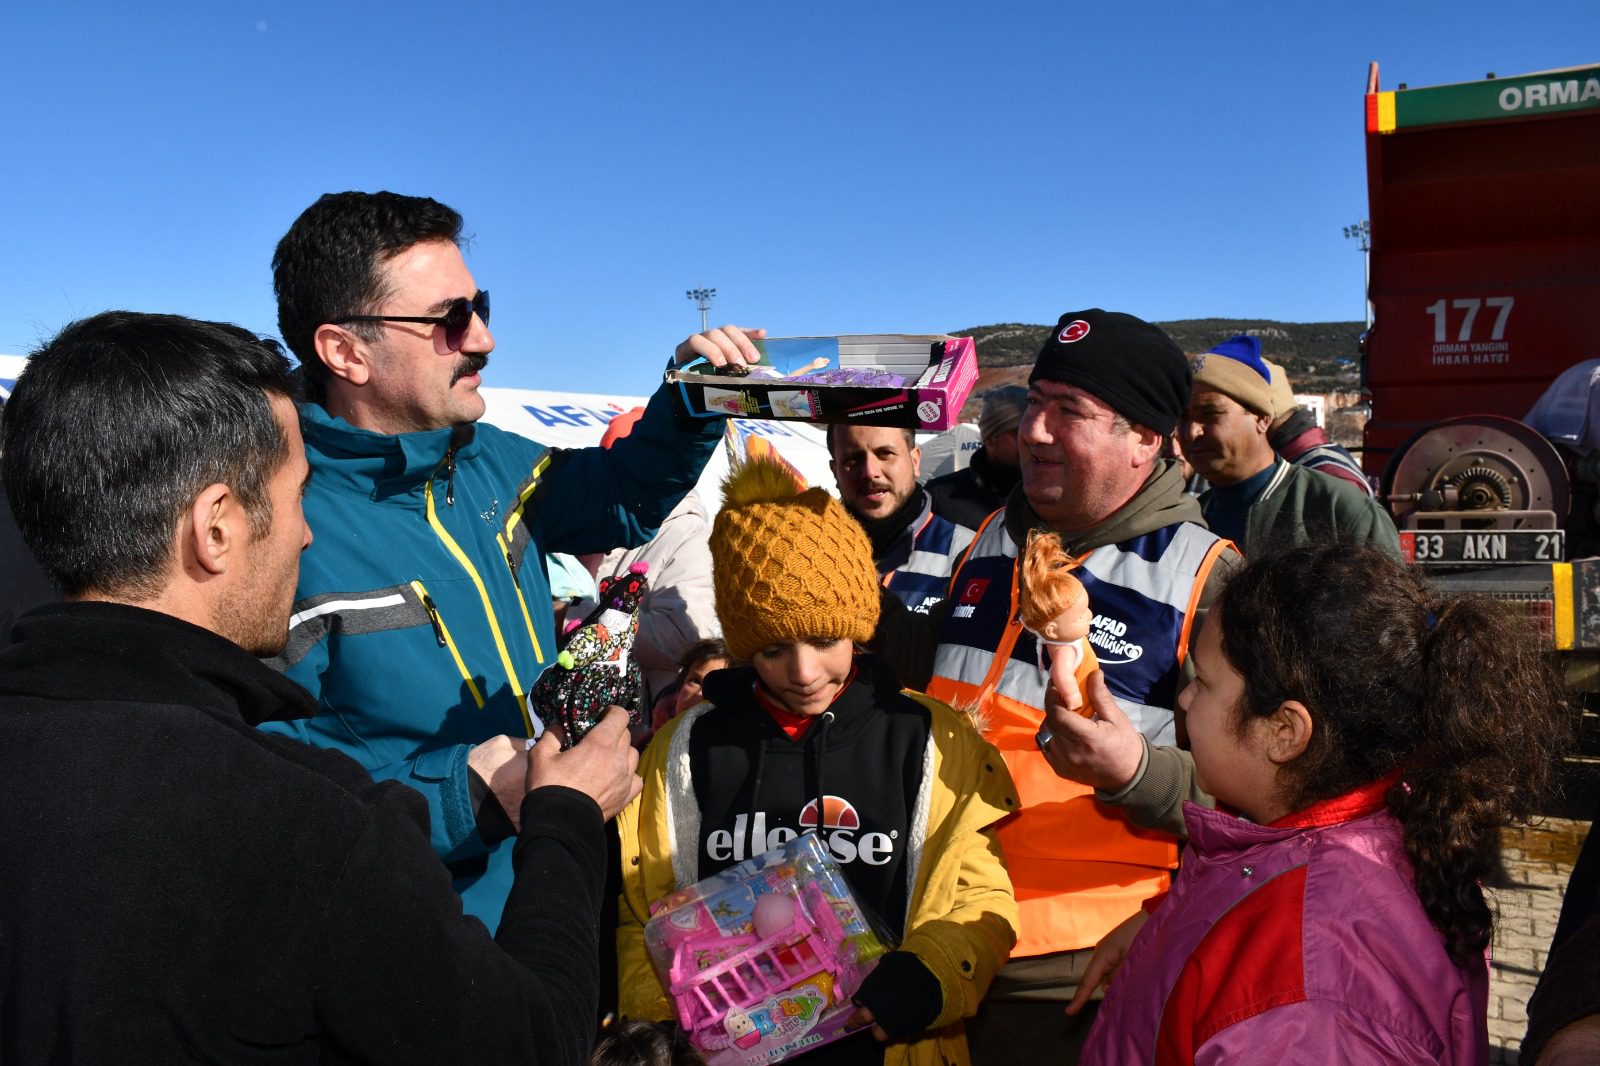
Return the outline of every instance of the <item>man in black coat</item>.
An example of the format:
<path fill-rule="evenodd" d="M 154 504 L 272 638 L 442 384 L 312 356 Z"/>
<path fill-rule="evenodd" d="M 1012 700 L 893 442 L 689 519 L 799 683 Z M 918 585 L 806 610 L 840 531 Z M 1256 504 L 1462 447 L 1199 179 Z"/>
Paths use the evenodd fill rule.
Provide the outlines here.
<path fill-rule="evenodd" d="M 1600 1062 L 1600 932 L 1600 834 L 1591 826 L 1566 890 L 1562 910 L 1540 981 L 1527 1006 L 1528 1028 L 1520 1050 L 1519 1061 L 1540 1066 L 1576 1066 Z M 1600 821 L 1600 809 L 1593 820 Z"/>
<path fill-rule="evenodd" d="M 377 784 L 350 758 L 256 730 L 262 720 L 315 713 L 316 700 L 256 659 L 282 648 L 302 550 L 312 540 L 299 503 L 307 472 L 283 354 L 235 326 L 113 311 L 71 325 L 31 358 L 0 420 L 0 474 L 22 535 L 67 601 L 27 613 L 0 661 L 0 1062 L 498 1062 L 579 1064 L 587 1060 L 598 988 L 597 939 L 605 856 L 603 824 L 639 790 L 624 716 L 617 710 L 567 754 L 549 739 L 529 751 L 515 882 L 495 939 L 463 913 L 447 872 L 429 847 L 425 802 L 399 783 Z"/>
<path fill-rule="evenodd" d="M 996 387 L 984 394 L 979 421 L 981 444 L 965 468 L 928 481 L 926 489 L 933 502 L 933 513 L 976 531 L 990 514 L 1002 507 L 1021 477 L 1018 429 L 1027 405 L 1027 388 L 1017 385 Z"/>
<path fill-rule="evenodd" d="M 23 541 L 4 499 L 0 495 L 0 647 L 7 642 L 13 624 L 20 615 L 33 607 L 54 601 L 59 598 Z"/>

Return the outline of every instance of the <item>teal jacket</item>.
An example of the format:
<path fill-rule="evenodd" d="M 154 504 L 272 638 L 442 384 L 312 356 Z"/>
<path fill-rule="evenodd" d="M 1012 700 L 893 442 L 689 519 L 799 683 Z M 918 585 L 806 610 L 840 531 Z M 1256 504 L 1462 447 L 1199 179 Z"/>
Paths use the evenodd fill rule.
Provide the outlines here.
<path fill-rule="evenodd" d="M 642 544 L 695 482 L 721 437 L 721 419 L 679 425 L 666 392 L 658 390 L 632 433 L 609 449 L 554 450 L 484 423 L 395 436 L 363 431 L 309 403 L 300 410 L 311 476 L 303 506 L 315 540 L 303 555 L 288 644 L 274 664 L 317 696 L 322 710 L 312 719 L 267 724 L 264 728 L 351 755 L 377 779 L 399 780 L 427 797 L 433 847 L 450 867 L 465 908 L 494 930 L 510 887 L 513 838 L 487 844 L 478 832 L 466 764 L 470 747 L 497 735 L 532 736 L 537 731 L 525 695 L 555 654 L 552 604 L 543 558 L 550 551 L 580 554 Z"/>

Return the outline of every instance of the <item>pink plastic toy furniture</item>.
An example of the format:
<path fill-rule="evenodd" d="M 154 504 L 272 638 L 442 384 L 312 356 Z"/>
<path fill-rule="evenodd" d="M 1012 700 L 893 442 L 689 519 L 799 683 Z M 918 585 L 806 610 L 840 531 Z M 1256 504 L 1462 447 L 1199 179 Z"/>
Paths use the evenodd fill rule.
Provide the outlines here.
<path fill-rule="evenodd" d="M 753 1046 L 761 1037 L 744 1011 L 820 975 L 827 975 L 817 983 L 833 1004 L 846 1000 L 855 992 L 858 979 L 855 968 L 845 965 L 842 955 L 846 935 L 824 894 L 814 883 L 808 883 L 800 888 L 801 905 L 793 907 L 793 920 L 771 935 L 691 936 L 677 943 L 670 970 L 669 995 L 674 999 L 678 1015 L 696 1045 L 708 1049 Z"/>

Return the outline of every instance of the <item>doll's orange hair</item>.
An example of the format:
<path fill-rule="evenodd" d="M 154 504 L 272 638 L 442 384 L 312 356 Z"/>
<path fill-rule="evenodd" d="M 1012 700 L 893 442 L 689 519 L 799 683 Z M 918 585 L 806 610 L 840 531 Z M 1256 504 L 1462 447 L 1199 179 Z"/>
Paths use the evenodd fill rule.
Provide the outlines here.
<path fill-rule="evenodd" d="M 1020 614 L 1024 625 L 1035 632 L 1062 615 L 1088 593 L 1083 585 L 1072 573 L 1078 564 L 1065 550 L 1058 534 L 1034 530 L 1029 533 L 1022 561 L 1019 595 Z"/>

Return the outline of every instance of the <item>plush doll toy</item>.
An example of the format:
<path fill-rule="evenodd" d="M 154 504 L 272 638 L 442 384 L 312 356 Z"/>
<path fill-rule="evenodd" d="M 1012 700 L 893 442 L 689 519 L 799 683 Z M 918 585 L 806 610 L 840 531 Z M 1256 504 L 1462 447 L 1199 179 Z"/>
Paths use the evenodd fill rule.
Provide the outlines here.
<path fill-rule="evenodd" d="M 637 632 L 639 607 L 648 589 L 646 562 L 635 562 L 626 573 L 600 580 L 598 604 L 573 634 L 553 665 L 536 680 L 528 700 L 546 724 L 561 724 L 566 736 L 566 747 L 570 747 L 598 722 L 608 705 L 619 705 L 628 711 L 631 725 L 639 725 L 642 681 L 638 665 L 629 654 Z"/>
<path fill-rule="evenodd" d="M 1090 713 L 1083 700 L 1083 684 L 1099 665 L 1087 638 L 1093 621 L 1086 588 L 1071 572 L 1078 565 L 1064 549 L 1057 534 L 1034 531 L 1029 536 L 1022 559 L 1019 604 L 1022 623 L 1034 636 L 1039 646 L 1039 662 L 1043 669 L 1046 646 L 1051 648 L 1049 672 L 1052 684 L 1070 708 L 1086 716 Z"/>

